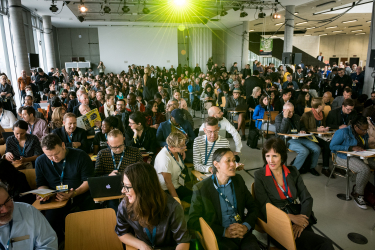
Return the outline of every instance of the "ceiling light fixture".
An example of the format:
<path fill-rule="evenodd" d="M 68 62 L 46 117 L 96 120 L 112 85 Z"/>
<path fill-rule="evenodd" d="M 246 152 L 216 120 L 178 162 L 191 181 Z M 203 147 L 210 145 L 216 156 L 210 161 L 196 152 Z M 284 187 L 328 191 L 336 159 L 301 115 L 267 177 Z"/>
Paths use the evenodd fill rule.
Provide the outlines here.
<path fill-rule="evenodd" d="M 243 10 L 240 14 L 241 19 L 242 18 L 248 16 L 248 13 L 244 11 Z M 260 12 L 260 14 L 261 14 L 261 13 Z"/>
<path fill-rule="evenodd" d="M 294 15 L 298 15 L 300 13 L 298 12 L 294 12 Z"/>
<path fill-rule="evenodd" d="M 248 31 L 250 32 L 255 31 L 253 29 L 251 30 Z"/>
<path fill-rule="evenodd" d="M 359 21 L 356 19 L 352 20 L 344 21 L 341 23 L 349 23 Z"/>
<path fill-rule="evenodd" d="M 324 36 L 328 34 L 326 34 L 321 34 L 318 36 Z"/>
<path fill-rule="evenodd" d="M 85 20 L 83 16 L 79 16 L 77 17 L 80 22 L 83 22 Z"/>
<path fill-rule="evenodd" d="M 317 27 L 313 26 L 315 27 L 310 27 L 306 28 L 307 30 L 311 29 L 315 29 Z"/>
<path fill-rule="evenodd" d="M 354 35 L 362 35 L 367 33 L 364 32 L 362 33 L 357 33 Z"/>
<path fill-rule="evenodd" d="M 227 12 L 226 12 L 222 4 L 222 10 L 220 14 L 221 17 L 222 15 L 222 17 L 227 15 L 229 13 Z"/>
<path fill-rule="evenodd" d="M 338 30 L 334 31 L 331 31 L 334 33 L 339 32 L 343 32 L 343 30 Z"/>
<path fill-rule="evenodd" d="M 295 24 L 297 25 L 301 25 L 307 23 L 307 21 L 303 22 L 302 22 Z"/>
<path fill-rule="evenodd" d="M 371 23 L 371 20 L 369 20 L 365 22 L 370 23 Z"/>
<path fill-rule="evenodd" d="M 303 35 L 306 36 L 311 36 L 311 34 L 306 34 L 308 35 Z"/>
<path fill-rule="evenodd" d="M 130 9 L 127 5 L 126 7 L 126 1 L 124 1 L 124 6 L 122 8 L 123 13 L 127 13 L 131 10 Z"/>
<path fill-rule="evenodd" d="M 58 7 L 54 4 L 54 0 L 52 0 L 52 3 L 50 8 L 49 8 L 51 12 L 56 13 L 58 11 Z"/>
<path fill-rule="evenodd" d="M 275 24 L 275 26 L 278 26 L 283 24 L 283 22 Z"/>
<path fill-rule="evenodd" d="M 280 19 L 281 17 L 281 15 L 277 13 L 274 13 L 272 16 L 273 19 Z"/>
<path fill-rule="evenodd" d="M 150 12 L 151 11 L 147 8 L 146 7 L 146 1 L 144 1 L 144 7 L 142 11 L 144 14 L 149 14 Z"/>
<path fill-rule="evenodd" d="M 88 9 L 87 8 L 84 4 L 82 0 L 80 1 L 80 5 L 79 9 L 81 13 L 83 13 L 87 12 Z"/>
<path fill-rule="evenodd" d="M 233 10 L 236 11 L 238 11 L 241 7 L 242 6 L 238 3 L 234 4 Z"/>
<path fill-rule="evenodd" d="M 350 32 L 359 32 L 364 30 L 362 29 L 358 29 L 360 30 L 353 30 Z"/>
<path fill-rule="evenodd" d="M 328 29 L 337 28 L 338 26 L 337 25 L 335 26 L 326 27 L 326 29 Z"/>

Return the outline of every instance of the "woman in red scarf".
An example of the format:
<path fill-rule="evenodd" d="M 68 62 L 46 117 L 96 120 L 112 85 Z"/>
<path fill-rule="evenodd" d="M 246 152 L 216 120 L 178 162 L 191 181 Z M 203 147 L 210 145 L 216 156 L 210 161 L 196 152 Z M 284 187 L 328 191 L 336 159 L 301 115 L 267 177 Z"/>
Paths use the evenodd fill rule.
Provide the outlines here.
<path fill-rule="evenodd" d="M 314 98 L 311 103 L 311 109 L 309 112 L 305 112 L 302 116 L 301 119 L 307 131 L 312 132 L 318 131 L 319 132 L 327 132 L 330 128 L 325 126 L 325 119 L 323 111 L 324 106 L 322 98 Z M 315 136 L 318 141 L 319 146 L 322 147 L 323 165 L 322 173 L 328 177 L 330 176 L 329 165 L 330 151 L 329 146 L 332 136 L 330 135 L 324 135 L 320 136 Z M 335 178 L 332 174 L 331 178 Z"/>

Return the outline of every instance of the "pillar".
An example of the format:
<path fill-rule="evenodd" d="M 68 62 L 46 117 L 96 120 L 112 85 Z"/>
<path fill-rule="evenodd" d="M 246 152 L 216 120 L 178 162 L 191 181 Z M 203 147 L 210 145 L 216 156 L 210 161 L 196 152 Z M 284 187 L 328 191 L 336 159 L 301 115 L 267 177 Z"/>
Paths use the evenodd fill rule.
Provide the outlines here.
<path fill-rule="evenodd" d="M 24 27 L 22 9 L 21 4 L 21 0 L 9 0 L 9 14 L 10 28 L 12 36 L 13 48 L 15 62 L 15 66 L 17 77 L 21 76 L 21 71 L 24 70 L 26 71 L 27 75 L 30 75 L 30 71 L 28 59 L 28 54 L 25 34 Z"/>
<path fill-rule="evenodd" d="M 250 23 L 249 21 L 245 21 L 243 22 L 242 37 L 242 49 L 241 60 L 241 64 L 239 68 L 239 70 L 243 69 L 249 62 L 249 37 Z"/>
<path fill-rule="evenodd" d="M 294 25 L 294 20 L 295 6 L 293 5 L 288 5 L 287 7 L 286 5 L 285 18 L 285 25 L 284 40 L 284 44 L 283 51 L 284 53 L 288 52 L 292 53 L 293 45 Z"/>
<path fill-rule="evenodd" d="M 44 35 L 45 49 L 46 55 L 47 67 L 48 68 L 43 71 L 49 72 L 50 68 L 56 68 L 55 51 L 54 46 L 52 29 L 51 16 L 47 16 L 45 15 L 41 18 L 43 18 L 43 29 Z"/>
<path fill-rule="evenodd" d="M 372 67 L 369 66 L 370 61 L 371 57 L 371 51 L 375 49 L 375 34 L 373 28 L 370 28 L 369 40 L 366 64 L 365 75 L 363 91 L 363 94 L 367 94 L 370 97 L 373 90 L 374 84 L 374 80 L 375 80 L 372 76 L 373 70 L 374 72 L 375 65 L 372 65 Z M 371 25 L 373 25 L 375 21 L 375 4 L 373 4 L 371 19 Z"/>

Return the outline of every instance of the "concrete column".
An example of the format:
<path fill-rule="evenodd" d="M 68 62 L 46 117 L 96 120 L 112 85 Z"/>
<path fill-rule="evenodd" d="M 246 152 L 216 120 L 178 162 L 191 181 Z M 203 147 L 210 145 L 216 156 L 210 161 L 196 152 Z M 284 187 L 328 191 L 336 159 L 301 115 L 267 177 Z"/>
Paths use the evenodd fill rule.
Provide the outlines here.
<path fill-rule="evenodd" d="M 371 50 L 375 50 L 375 36 L 374 27 L 373 25 L 375 21 L 375 4 L 373 4 L 372 14 L 371 19 L 371 25 L 369 37 L 368 50 L 366 64 L 365 75 L 363 91 L 363 94 L 368 94 L 366 95 L 370 96 L 372 91 L 373 91 L 374 81 L 375 79 L 371 76 L 374 71 L 375 67 L 373 66 L 371 67 L 369 66 L 371 57 Z"/>
<path fill-rule="evenodd" d="M 43 17 L 42 15 L 43 21 L 43 28 L 44 36 L 45 48 L 47 65 L 47 69 L 44 69 L 45 72 L 49 72 L 50 68 L 55 68 L 56 66 L 55 53 L 53 37 L 52 30 L 51 16 L 48 16 L 44 15 Z"/>
<path fill-rule="evenodd" d="M 249 62 L 249 38 L 250 22 L 248 21 L 244 21 L 242 31 L 243 31 L 242 36 L 243 34 L 242 41 L 242 48 L 241 61 L 241 65 L 238 66 L 240 66 L 239 69 L 241 69 L 245 68 L 246 64 L 250 63 Z"/>
<path fill-rule="evenodd" d="M 294 24 L 294 18 L 293 14 L 295 13 L 295 6 L 293 5 L 290 5 L 286 6 L 285 16 L 285 20 L 286 24 L 285 23 L 284 41 L 283 52 L 292 52 L 293 44 Z"/>
<path fill-rule="evenodd" d="M 30 75 L 30 71 L 28 59 L 28 54 L 25 34 L 24 27 L 22 11 L 21 4 L 21 0 L 9 0 L 9 16 L 10 26 L 12 37 L 14 55 L 15 61 L 15 65 L 17 77 L 21 76 L 21 71 L 24 70 L 26 71 L 27 75 Z M 19 91 L 17 89 L 16 93 Z"/>

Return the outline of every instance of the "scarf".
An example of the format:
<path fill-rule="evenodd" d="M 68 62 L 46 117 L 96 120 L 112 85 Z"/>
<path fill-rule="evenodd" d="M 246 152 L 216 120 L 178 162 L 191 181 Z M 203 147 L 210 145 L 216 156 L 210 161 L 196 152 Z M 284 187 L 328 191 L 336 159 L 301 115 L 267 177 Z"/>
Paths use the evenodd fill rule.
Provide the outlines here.
<path fill-rule="evenodd" d="M 316 120 L 320 121 L 323 120 L 323 112 L 321 111 L 320 113 L 316 113 L 318 112 L 313 108 L 311 109 L 314 116 Z"/>
<path fill-rule="evenodd" d="M 108 117 L 114 115 L 114 105 L 113 105 L 110 107 L 109 108 L 105 102 L 104 107 L 104 111 L 105 117 Z"/>

